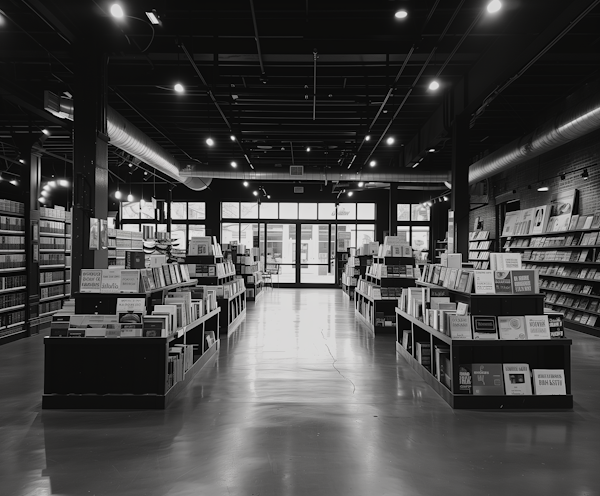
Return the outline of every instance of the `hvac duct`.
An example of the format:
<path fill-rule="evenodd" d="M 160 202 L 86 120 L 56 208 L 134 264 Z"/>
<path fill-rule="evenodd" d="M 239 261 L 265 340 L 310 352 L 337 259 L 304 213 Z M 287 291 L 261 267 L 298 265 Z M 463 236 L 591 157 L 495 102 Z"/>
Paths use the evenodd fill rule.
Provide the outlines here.
<path fill-rule="evenodd" d="M 115 110 L 108 106 L 107 115 L 107 132 L 111 144 L 162 172 L 168 176 L 184 184 L 193 190 L 200 191 L 208 187 L 213 179 L 209 178 L 190 177 L 182 178 L 179 173 L 180 167 L 177 160 L 159 145 Z M 49 91 L 44 91 L 44 109 L 56 116 L 63 119 L 74 120 L 74 111 L 73 100 L 55 94 Z"/>
<path fill-rule="evenodd" d="M 469 183 L 472 184 L 495 175 L 510 168 L 556 148 L 600 128 L 600 94 L 596 94 L 583 102 L 560 114 L 554 119 L 539 127 L 529 134 L 512 142 L 471 165 L 469 171 Z"/>
<path fill-rule="evenodd" d="M 379 173 L 371 172 L 359 174 L 348 172 L 305 173 L 301 176 L 291 176 L 286 172 L 262 172 L 254 171 L 242 172 L 225 171 L 221 169 L 203 169 L 195 170 L 190 167 L 180 171 L 181 177 L 211 177 L 217 179 L 232 179 L 254 181 L 264 181 L 268 180 L 283 181 L 362 181 L 393 182 L 421 182 L 430 183 L 450 181 L 451 172 L 430 173 L 428 172 L 413 173 L 409 172 Z"/>

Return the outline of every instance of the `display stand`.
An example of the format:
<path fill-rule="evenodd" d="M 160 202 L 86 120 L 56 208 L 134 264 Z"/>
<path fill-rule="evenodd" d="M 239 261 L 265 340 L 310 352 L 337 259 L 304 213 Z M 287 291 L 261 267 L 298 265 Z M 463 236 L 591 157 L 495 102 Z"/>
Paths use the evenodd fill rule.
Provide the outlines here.
<path fill-rule="evenodd" d="M 398 354 L 405 358 L 412 368 L 452 407 L 459 409 L 522 409 L 545 410 L 572 409 L 573 405 L 573 397 L 571 393 L 570 347 L 572 343 L 570 339 L 526 340 L 455 340 L 427 325 L 422 321 L 396 307 L 395 312 L 401 319 L 397 319 L 396 332 L 396 347 Z M 551 396 L 535 395 L 522 396 L 502 395 L 483 395 L 463 394 L 459 393 L 459 365 L 475 363 L 528 363 L 531 369 L 564 369 L 567 394 Z M 452 301 L 467 303 L 472 315 L 534 315 L 543 313 L 543 295 L 478 295 L 449 290 Z M 437 366 L 433 351 L 438 345 L 449 348 L 451 368 L 451 383 L 450 388 L 433 374 Z M 428 343 L 432 352 L 430 369 L 420 364 L 415 355 L 417 341 Z M 403 330 L 411 329 L 409 350 L 402 346 Z M 427 283 L 417 282 L 419 286 L 438 287 Z"/>
<path fill-rule="evenodd" d="M 178 395 L 219 350 L 219 317 L 221 309 L 217 308 L 168 337 L 99 338 L 89 337 L 45 337 L 44 390 L 42 401 L 42 409 L 166 409 Z M 193 357 L 193 364 L 185 373 L 184 379 L 167 388 L 168 360 L 169 348 L 176 344 L 198 345 Z M 205 338 L 206 331 L 214 331 L 215 342 L 209 347 Z"/>
<path fill-rule="evenodd" d="M 393 333 L 395 329 L 394 324 L 397 318 L 394 310 L 397 305 L 399 295 L 377 297 L 362 290 L 357 287 L 355 291 L 355 314 L 374 334 Z M 399 277 L 385 276 L 379 277 L 365 273 L 363 277 L 365 281 L 380 289 L 382 293 L 389 288 L 399 288 L 414 287 L 416 279 L 413 277 Z M 383 264 L 386 266 L 410 266 L 414 267 L 415 262 L 414 258 L 404 257 L 384 257 L 368 256 L 373 263 Z"/>
<path fill-rule="evenodd" d="M 490 237 L 490 232 L 488 231 L 478 230 L 480 231 L 473 231 L 469 233 L 469 252 L 468 261 L 473 264 L 474 269 L 479 269 L 486 270 L 490 268 L 490 253 L 495 252 L 495 240 Z"/>
<path fill-rule="evenodd" d="M 264 283 L 262 277 L 262 272 L 257 271 L 252 274 L 242 274 L 245 280 L 246 290 L 246 301 L 255 301 L 259 299 L 264 293 Z M 254 291 L 251 293 L 252 289 Z"/>

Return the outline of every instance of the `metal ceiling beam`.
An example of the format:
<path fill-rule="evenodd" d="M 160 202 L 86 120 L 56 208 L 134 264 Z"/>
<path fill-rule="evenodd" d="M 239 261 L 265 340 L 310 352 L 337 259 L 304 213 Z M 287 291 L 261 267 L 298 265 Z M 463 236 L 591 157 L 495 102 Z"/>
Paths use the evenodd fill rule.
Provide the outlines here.
<path fill-rule="evenodd" d="M 74 43 L 76 39 L 75 35 L 43 4 L 38 0 L 21 0 L 21 2 L 29 8 L 62 39 L 68 44 L 70 45 Z"/>

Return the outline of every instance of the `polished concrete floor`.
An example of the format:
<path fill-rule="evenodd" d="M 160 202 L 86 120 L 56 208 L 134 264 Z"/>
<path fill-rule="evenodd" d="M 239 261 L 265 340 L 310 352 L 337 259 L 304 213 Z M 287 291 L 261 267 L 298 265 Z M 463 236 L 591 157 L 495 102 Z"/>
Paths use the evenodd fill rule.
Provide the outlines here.
<path fill-rule="evenodd" d="M 88 495 L 163 496 L 301 496 L 523 495 L 600 496 L 600 339 L 575 333 L 572 353 L 575 408 L 572 412 L 503 412 L 453 411 L 395 354 L 393 338 L 374 337 L 354 319 L 352 306 L 339 290 L 291 290 L 275 288 L 249 307 L 245 323 L 228 339 L 223 339 L 220 356 L 201 373 L 168 411 L 41 411 L 43 346 L 41 336 L 0 347 L 0 496 Z"/>

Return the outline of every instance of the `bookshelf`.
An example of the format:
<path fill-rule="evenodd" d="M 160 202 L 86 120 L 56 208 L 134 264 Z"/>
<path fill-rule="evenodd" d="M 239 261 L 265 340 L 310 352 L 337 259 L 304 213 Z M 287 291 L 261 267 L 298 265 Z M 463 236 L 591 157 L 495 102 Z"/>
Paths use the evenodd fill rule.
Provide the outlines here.
<path fill-rule="evenodd" d="M 336 280 L 338 285 L 343 289 L 344 285 L 346 285 L 344 279 L 345 279 L 346 265 L 348 261 L 349 255 L 349 250 L 344 251 L 336 251 Z"/>
<path fill-rule="evenodd" d="M 502 247 L 505 251 L 522 253 L 523 268 L 538 269 L 540 278 L 540 289 L 546 296 L 546 306 L 555 311 L 563 313 L 565 317 L 565 323 L 569 328 L 592 335 L 600 336 L 598 306 L 594 303 L 600 296 L 600 228 L 574 229 L 566 231 L 554 231 L 543 234 L 522 234 L 502 237 Z"/>
<path fill-rule="evenodd" d="M 113 339 L 101 337 L 45 337 L 44 388 L 41 408 L 48 409 L 166 409 L 177 396 L 209 362 L 217 353 L 220 347 L 219 330 L 220 307 L 210 312 L 168 337 L 138 337 Z M 171 385 L 168 380 L 170 371 L 168 359 L 169 349 L 178 344 L 194 346 L 192 363 L 184 374 L 184 378 Z M 214 333 L 215 341 L 210 347 L 205 337 L 209 331 Z"/>
<path fill-rule="evenodd" d="M 415 276 L 406 276 L 406 267 L 410 267 L 414 270 L 415 260 L 411 257 L 387 257 L 368 256 L 371 263 L 367 265 L 364 275 L 359 278 L 355 293 L 355 316 L 361 321 L 375 334 L 393 333 L 395 329 L 396 315 L 394 311 L 401 293 L 401 289 L 414 286 L 416 281 Z M 401 276 L 401 267 L 404 268 Z"/>
<path fill-rule="evenodd" d="M 530 340 L 476 339 L 452 339 L 449 334 L 436 329 L 402 309 L 396 307 L 395 311 L 399 318 L 396 327 L 396 350 L 426 382 L 454 409 L 525 409 L 540 410 L 573 409 L 573 398 L 571 392 L 570 349 L 572 343 L 570 339 L 561 338 Z M 476 364 L 507 364 L 512 363 L 527 363 L 530 369 L 563 369 L 567 394 L 558 396 L 530 395 L 517 396 L 502 394 L 487 395 L 467 394 L 460 392 L 459 368 Z M 543 294 L 521 295 L 480 295 L 445 289 L 454 303 L 467 303 L 470 316 L 495 316 L 542 315 L 544 311 L 544 298 Z M 417 343 L 430 349 L 430 362 L 418 360 Z M 418 281 L 417 286 L 425 288 L 444 290 L 439 286 Z M 447 360 L 440 359 L 443 353 L 447 355 Z"/>
<path fill-rule="evenodd" d="M 448 241 L 446 239 L 444 240 L 437 240 L 436 243 L 433 262 L 435 263 L 436 261 L 441 259 L 441 254 L 447 252 L 448 245 Z"/>
<path fill-rule="evenodd" d="M 25 307 L 27 296 L 27 285 L 25 243 L 25 226 L 23 214 L 24 204 L 7 200 L 0 200 L 0 345 L 27 335 L 26 322 L 26 311 Z"/>
<path fill-rule="evenodd" d="M 469 248 L 468 261 L 473 264 L 474 269 L 490 269 L 490 253 L 495 252 L 495 240 L 490 237 L 490 231 L 477 230 L 479 231 L 473 231 L 469 233 Z"/>

